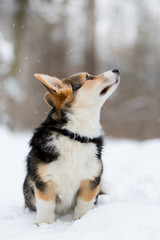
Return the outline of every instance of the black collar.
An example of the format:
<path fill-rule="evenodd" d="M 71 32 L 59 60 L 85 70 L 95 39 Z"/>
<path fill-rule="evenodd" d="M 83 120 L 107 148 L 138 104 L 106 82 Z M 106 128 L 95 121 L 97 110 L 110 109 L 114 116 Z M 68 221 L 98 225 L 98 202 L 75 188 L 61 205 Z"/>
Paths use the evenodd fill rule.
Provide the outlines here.
<path fill-rule="evenodd" d="M 53 131 L 57 132 L 65 136 L 70 138 L 71 139 L 78 141 L 82 143 L 92 143 L 90 142 L 94 143 L 98 143 L 97 142 L 102 136 L 97 137 L 95 138 L 91 138 L 84 136 L 80 136 L 79 134 L 75 133 L 72 132 L 66 129 L 62 129 L 54 128 L 53 126 L 52 130 L 53 128 Z"/>

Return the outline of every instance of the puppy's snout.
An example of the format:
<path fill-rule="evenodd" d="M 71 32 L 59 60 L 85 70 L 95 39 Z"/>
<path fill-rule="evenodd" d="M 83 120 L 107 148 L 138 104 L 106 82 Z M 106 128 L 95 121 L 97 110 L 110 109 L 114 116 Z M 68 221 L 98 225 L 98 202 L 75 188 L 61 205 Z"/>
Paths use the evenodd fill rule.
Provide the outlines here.
<path fill-rule="evenodd" d="M 113 71 L 112 69 L 112 72 L 118 74 L 119 76 L 119 70 L 118 69 L 114 69 Z"/>

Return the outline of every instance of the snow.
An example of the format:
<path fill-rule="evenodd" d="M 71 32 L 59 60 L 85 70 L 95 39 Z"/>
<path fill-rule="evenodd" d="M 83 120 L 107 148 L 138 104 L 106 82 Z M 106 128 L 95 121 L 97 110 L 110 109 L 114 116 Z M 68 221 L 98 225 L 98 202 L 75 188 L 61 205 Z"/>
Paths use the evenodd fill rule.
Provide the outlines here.
<path fill-rule="evenodd" d="M 12 133 L 2 126 L 0 129 L 0 148 L 1 152 L 0 185 L 0 240 L 16 239 L 25 240 L 31 239 L 38 240 L 76 239 L 77 240 L 81 239 L 120 240 L 160 240 L 160 176 L 159 172 L 160 166 L 160 139 L 149 140 L 142 142 L 127 140 L 121 140 L 107 139 L 104 154 L 104 178 L 107 182 L 108 190 L 108 195 L 104 196 L 100 196 L 98 206 L 89 212 L 81 219 L 74 222 L 71 214 L 61 216 L 57 216 L 55 223 L 51 225 L 43 224 L 39 227 L 34 225 L 35 214 L 24 209 L 23 204 L 22 184 L 25 176 L 25 160 L 28 150 L 28 142 L 32 133 Z"/>

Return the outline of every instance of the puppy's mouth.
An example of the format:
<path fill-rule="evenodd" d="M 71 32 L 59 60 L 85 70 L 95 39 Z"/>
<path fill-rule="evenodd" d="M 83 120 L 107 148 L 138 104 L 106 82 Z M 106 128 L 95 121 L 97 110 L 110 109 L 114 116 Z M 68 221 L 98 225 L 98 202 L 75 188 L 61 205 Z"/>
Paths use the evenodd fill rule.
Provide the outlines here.
<path fill-rule="evenodd" d="M 105 87 L 100 93 L 100 95 L 105 95 L 112 86 L 118 83 L 119 83 L 120 79 L 118 77 L 115 82 L 109 86 Z"/>
<path fill-rule="evenodd" d="M 100 95 L 105 95 L 108 91 L 111 86 L 109 86 L 105 88 L 101 91 Z"/>

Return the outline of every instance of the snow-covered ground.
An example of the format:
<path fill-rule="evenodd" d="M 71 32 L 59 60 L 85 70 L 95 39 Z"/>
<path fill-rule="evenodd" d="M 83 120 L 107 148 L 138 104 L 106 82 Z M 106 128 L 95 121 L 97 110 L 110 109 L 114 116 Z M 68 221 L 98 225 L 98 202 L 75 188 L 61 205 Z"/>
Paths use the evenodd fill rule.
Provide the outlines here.
<path fill-rule="evenodd" d="M 64 239 L 77 240 L 81 239 L 118 240 L 160 240 L 160 139 L 151 140 L 143 142 L 132 141 L 128 140 L 115 140 L 107 139 L 104 154 L 104 178 L 108 184 L 108 195 L 104 196 L 100 196 L 98 206 L 87 214 L 80 220 L 73 222 L 71 214 L 59 217 L 57 216 L 56 222 L 52 225 L 43 224 L 38 228 L 34 224 L 35 213 L 24 210 L 23 204 L 22 185 L 25 174 L 25 158 L 27 154 L 28 148 L 27 144 L 31 135 L 30 133 L 11 133 L 1 126 L 0 131 L 0 223 L 0 239 L 3 240 L 51 240 Z"/>

